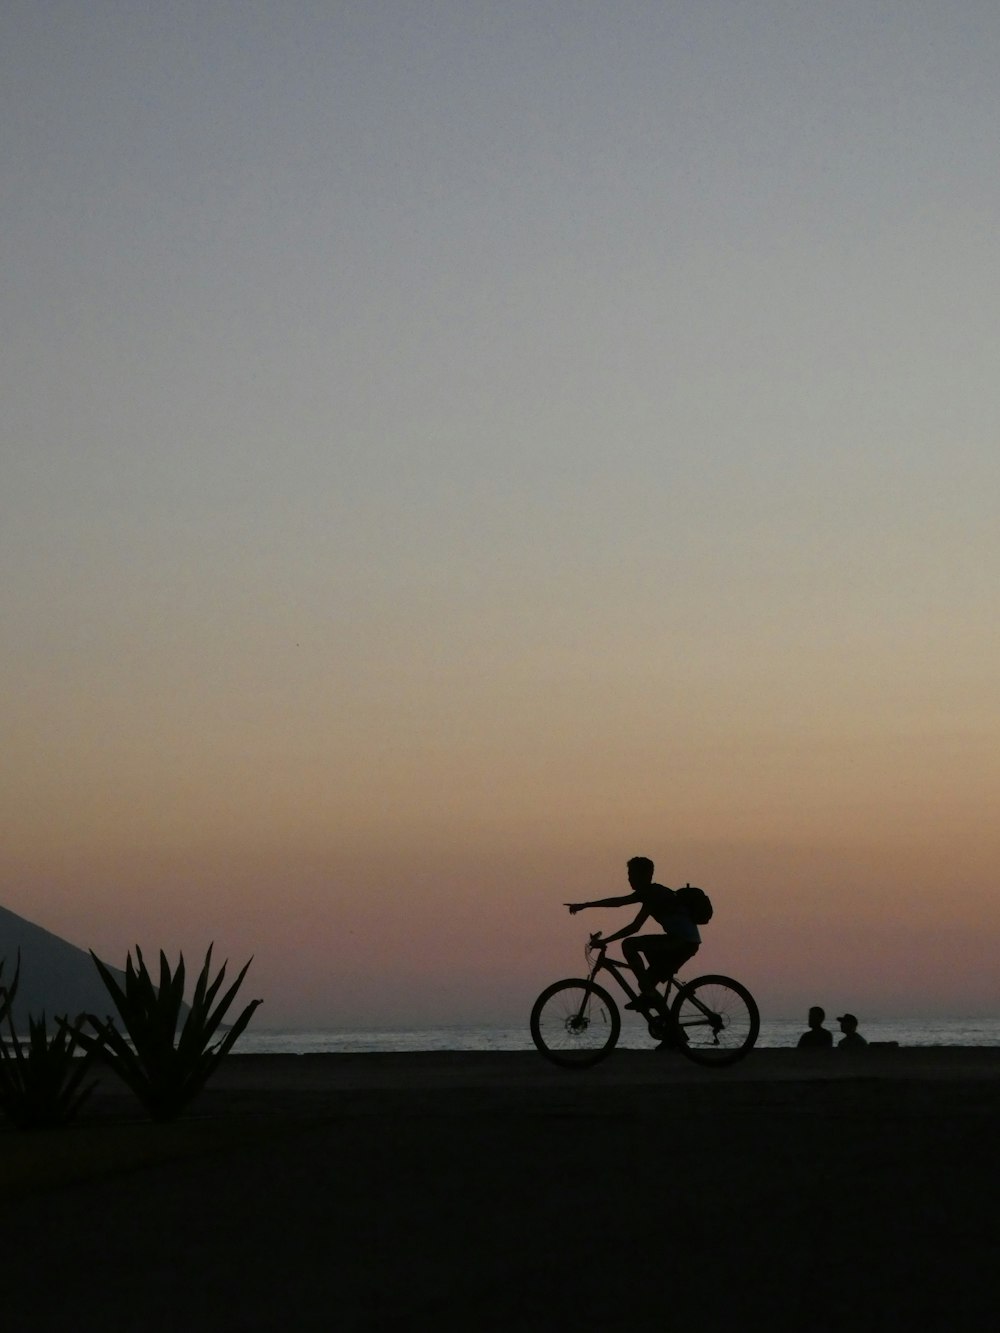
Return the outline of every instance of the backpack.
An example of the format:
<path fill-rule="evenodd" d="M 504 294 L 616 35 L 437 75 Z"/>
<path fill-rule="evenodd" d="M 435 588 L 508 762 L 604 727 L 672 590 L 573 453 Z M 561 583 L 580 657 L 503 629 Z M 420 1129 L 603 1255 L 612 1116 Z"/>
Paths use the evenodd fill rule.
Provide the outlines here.
<path fill-rule="evenodd" d="M 713 917 L 713 908 L 710 898 L 701 888 L 687 884 L 675 891 L 681 907 L 694 923 L 698 925 L 707 924 Z"/>

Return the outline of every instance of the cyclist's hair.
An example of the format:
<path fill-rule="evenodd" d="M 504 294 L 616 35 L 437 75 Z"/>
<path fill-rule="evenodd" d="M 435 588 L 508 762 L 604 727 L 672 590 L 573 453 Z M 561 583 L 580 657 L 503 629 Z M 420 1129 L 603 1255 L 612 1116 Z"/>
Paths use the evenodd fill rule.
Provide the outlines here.
<path fill-rule="evenodd" d="M 628 870 L 634 870 L 643 872 L 651 879 L 654 872 L 654 864 L 652 860 L 646 857 L 640 856 L 631 858 L 627 863 Z"/>

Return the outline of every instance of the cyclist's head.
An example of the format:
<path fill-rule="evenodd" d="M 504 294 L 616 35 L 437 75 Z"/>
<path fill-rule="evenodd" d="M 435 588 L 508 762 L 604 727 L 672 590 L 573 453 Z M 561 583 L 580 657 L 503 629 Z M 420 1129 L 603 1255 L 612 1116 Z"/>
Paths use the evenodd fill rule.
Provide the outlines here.
<path fill-rule="evenodd" d="M 633 857 L 627 863 L 628 882 L 634 887 L 651 884 L 654 871 L 654 862 L 647 857 Z"/>
<path fill-rule="evenodd" d="M 808 1020 L 810 1027 L 817 1027 L 822 1025 L 825 1020 L 825 1010 L 819 1006 L 814 1006 L 809 1009 Z"/>

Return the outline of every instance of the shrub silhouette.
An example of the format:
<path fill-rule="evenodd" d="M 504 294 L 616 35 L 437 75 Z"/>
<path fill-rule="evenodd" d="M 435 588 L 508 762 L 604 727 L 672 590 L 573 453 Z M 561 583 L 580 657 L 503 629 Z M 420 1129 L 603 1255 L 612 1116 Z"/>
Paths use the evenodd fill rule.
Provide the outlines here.
<path fill-rule="evenodd" d="M 6 1019 L 10 1034 L 10 1041 L 0 1040 L 0 1111 L 20 1128 L 45 1127 L 63 1123 L 75 1115 L 96 1084 L 81 1085 L 100 1049 L 100 1041 L 82 1059 L 77 1052 L 84 1048 L 80 1030 L 81 1018 L 71 1025 L 66 1018 L 56 1018 L 57 1032 L 49 1038 L 45 1014 L 39 1020 L 28 1015 L 28 1039 L 23 1043 L 15 1031 L 11 1010 L 20 978 L 20 953 L 18 949 L 17 965 L 10 985 L 1 984 L 5 961 L 0 959 L 0 1024 Z"/>
<path fill-rule="evenodd" d="M 211 1043 L 251 964 L 249 959 L 228 989 L 219 997 L 226 970 L 225 963 L 213 981 L 209 981 L 212 951 L 210 944 L 188 1012 L 183 1021 L 185 968 L 182 954 L 174 972 L 161 950 L 159 985 L 155 986 L 137 946 L 136 965 L 128 954 L 123 988 L 93 950 L 90 954 L 115 1005 L 124 1031 L 109 1017 L 103 1022 L 94 1015 L 85 1016 L 94 1033 L 81 1034 L 81 1041 L 90 1050 L 102 1049 L 105 1061 L 134 1092 L 150 1116 L 158 1121 L 175 1118 L 197 1095 L 244 1030 L 261 999 L 250 1002 L 218 1043 Z"/>
<path fill-rule="evenodd" d="M 28 1017 L 29 1034 L 26 1043 L 17 1037 L 9 1014 L 10 1043 L 0 1043 L 0 1110 L 20 1128 L 51 1127 L 73 1119 L 96 1085 L 96 1080 L 83 1087 L 83 1082 L 100 1050 L 100 1041 L 82 1057 L 77 1052 L 85 1048 L 80 1034 L 80 1018 L 72 1025 L 64 1018 L 56 1018 L 57 1032 L 49 1038 L 45 1014 L 39 1019 Z"/>

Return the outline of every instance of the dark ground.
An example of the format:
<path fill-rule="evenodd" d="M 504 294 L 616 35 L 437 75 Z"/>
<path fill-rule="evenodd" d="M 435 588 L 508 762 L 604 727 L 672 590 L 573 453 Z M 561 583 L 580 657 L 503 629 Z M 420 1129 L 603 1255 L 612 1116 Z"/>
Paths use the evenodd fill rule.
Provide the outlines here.
<path fill-rule="evenodd" d="M 376 1057 L 231 1057 L 190 1116 L 170 1127 L 145 1123 L 124 1094 L 104 1088 L 76 1124 L 59 1132 L 0 1133 L 5 1330 L 185 1330 L 553 1330 L 598 1326 L 659 1331 L 686 1325 L 692 1330 L 993 1330 L 998 1318 L 1000 1052 L 895 1052 L 852 1067 L 802 1060 L 792 1051 L 755 1053 L 739 1070 L 703 1072 L 657 1052 L 619 1053 L 590 1073 L 554 1071 L 533 1055 Z"/>

